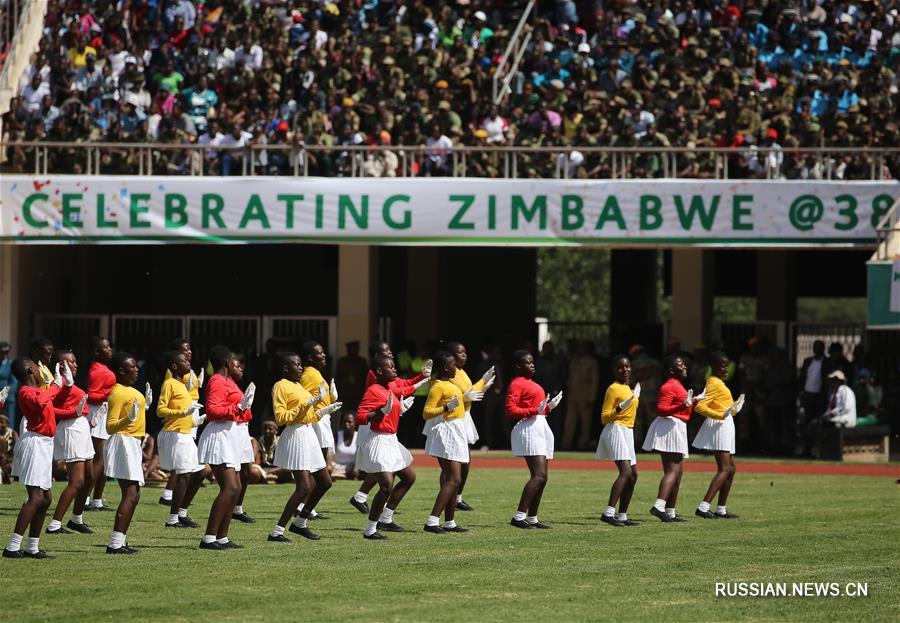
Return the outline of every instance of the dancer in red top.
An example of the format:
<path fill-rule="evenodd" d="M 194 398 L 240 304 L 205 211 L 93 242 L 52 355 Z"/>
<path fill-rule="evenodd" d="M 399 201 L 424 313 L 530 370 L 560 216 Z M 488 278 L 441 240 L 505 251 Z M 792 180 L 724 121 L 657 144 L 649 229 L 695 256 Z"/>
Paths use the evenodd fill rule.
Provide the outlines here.
<path fill-rule="evenodd" d="M 63 389 L 63 378 L 57 373 L 48 390 L 40 390 L 41 374 L 36 364 L 29 358 L 17 358 L 12 365 L 12 373 L 19 382 L 18 405 L 27 420 L 27 429 L 18 442 L 16 451 L 21 461 L 18 478 L 26 487 L 28 497 L 18 515 L 13 533 L 2 555 L 5 558 L 48 558 L 47 554 L 39 549 L 39 540 L 47 510 L 52 502 L 50 491 L 52 480 L 53 452 L 53 437 L 56 431 L 56 418 L 52 401 L 60 394 L 68 391 Z M 24 552 L 21 548 L 26 527 L 29 531 L 29 540 Z M 65 384 L 70 387 L 73 383 L 71 373 L 67 373 Z"/>
<path fill-rule="evenodd" d="M 682 462 L 688 455 L 688 448 L 686 424 L 690 419 L 694 405 L 702 396 L 694 397 L 692 392 L 685 389 L 684 384 L 688 373 L 686 364 L 680 356 L 672 355 L 665 359 L 664 368 L 667 378 L 659 392 L 657 408 L 658 415 L 649 428 L 643 446 L 644 451 L 656 451 L 660 452 L 664 473 L 659 486 L 658 497 L 649 512 L 664 522 L 685 522 L 683 518 L 676 514 L 675 508 L 682 475 Z"/>
<path fill-rule="evenodd" d="M 372 540 L 387 539 L 378 530 L 397 532 L 404 531 L 392 519 L 395 509 L 417 479 L 411 466 L 412 457 L 408 450 L 399 442 L 396 435 L 401 415 L 412 405 L 415 386 L 398 382 L 394 361 L 390 356 L 376 357 L 374 373 L 378 382 L 368 386 L 357 410 L 357 425 L 369 424 L 371 432 L 359 452 L 360 462 L 357 467 L 375 479 L 380 488 L 373 501 L 364 533 L 364 538 Z M 395 488 L 393 482 L 395 476 L 399 478 L 399 483 Z"/>
<path fill-rule="evenodd" d="M 106 482 L 104 466 L 104 447 L 109 435 L 106 429 L 106 411 L 97 414 L 106 401 L 116 382 L 115 373 L 108 367 L 113 353 L 112 345 L 106 337 L 98 336 L 93 339 L 93 361 L 88 371 L 87 386 L 89 417 L 91 424 L 91 435 L 94 452 L 92 471 L 93 492 L 84 510 L 113 510 L 103 504 L 102 498 Z"/>
<path fill-rule="evenodd" d="M 547 414 L 559 404 L 562 398 L 562 391 L 550 400 L 541 386 L 532 380 L 535 373 L 535 364 L 532 356 L 527 350 L 518 350 L 513 353 L 515 377 L 509 385 L 506 400 L 506 415 L 517 422 L 511 433 L 512 455 L 524 457 L 531 476 L 523 489 L 517 510 L 509 525 L 524 529 L 549 529 L 548 525 L 541 523 L 537 517 L 543 491 L 547 481 L 548 466 L 547 461 L 553 458 L 554 446 L 554 436 L 546 420 Z"/>

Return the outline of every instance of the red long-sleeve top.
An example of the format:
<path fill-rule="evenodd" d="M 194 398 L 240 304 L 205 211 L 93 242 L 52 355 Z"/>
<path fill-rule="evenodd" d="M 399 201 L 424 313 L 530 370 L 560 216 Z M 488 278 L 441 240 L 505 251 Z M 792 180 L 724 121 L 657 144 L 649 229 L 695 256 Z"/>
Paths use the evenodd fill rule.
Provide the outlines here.
<path fill-rule="evenodd" d="M 540 404 L 545 399 L 546 394 L 542 387 L 531 379 L 520 376 L 514 378 L 508 386 L 505 408 L 507 417 L 518 420 L 534 417 Z"/>
<path fill-rule="evenodd" d="M 660 389 L 658 397 L 657 411 L 658 417 L 674 417 L 686 422 L 689 421 L 693 410 L 693 405 L 689 406 L 685 405 L 685 401 L 687 397 L 687 391 L 684 387 L 681 382 L 674 378 L 671 378 L 664 382 Z"/>
<path fill-rule="evenodd" d="M 62 392 L 61 388 L 55 384 L 51 384 L 50 388 L 43 390 L 38 387 L 21 386 L 18 392 L 18 405 L 27 419 L 27 430 L 44 436 L 53 437 L 56 431 L 56 419 L 53 402 L 57 395 Z"/>
<path fill-rule="evenodd" d="M 85 392 L 78 387 L 73 385 L 60 391 L 53 401 L 55 417 L 57 421 L 62 420 L 75 419 L 80 416 L 88 416 L 88 410 L 86 405 L 80 413 L 76 413 L 76 409 Z"/>
<path fill-rule="evenodd" d="M 245 423 L 252 420 L 252 413 L 250 409 L 240 410 L 239 404 L 244 394 L 232 378 L 216 373 L 211 376 L 206 385 L 206 411 L 207 419 L 211 421 L 234 421 L 238 423 Z"/>
<path fill-rule="evenodd" d="M 88 403 L 92 405 L 99 405 L 106 401 L 116 382 L 115 374 L 104 364 L 98 361 L 94 361 L 88 371 L 87 384 Z"/>
<path fill-rule="evenodd" d="M 404 379 L 397 378 L 385 387 L 377 383 L 367 387 L 363 397 L 357 409 L 356 421 L 357 425 L 369 424 L 369 416 L 384 407 L 388 400 L 390 393 L 394 393 L 394 402 L 391 412 L 370 424 L 371 430 L 383 433 L 396 433 L 401 412 L 400 400 L 413 394 L 415 389 L 411 384 L 407 384 Z"/>
<path fill-rule="evenodd" d="M 407 385 L 411 387 L 416 383 L 426 378 L 423 374 L 420 373 L 409 379 L 396 378 L 392 383 L 397 383 L 401 385 Z M 377 378 L 373 370 L 370 369 L 367 374 L 366 379 L 366 387 L 377 384 Z"/>

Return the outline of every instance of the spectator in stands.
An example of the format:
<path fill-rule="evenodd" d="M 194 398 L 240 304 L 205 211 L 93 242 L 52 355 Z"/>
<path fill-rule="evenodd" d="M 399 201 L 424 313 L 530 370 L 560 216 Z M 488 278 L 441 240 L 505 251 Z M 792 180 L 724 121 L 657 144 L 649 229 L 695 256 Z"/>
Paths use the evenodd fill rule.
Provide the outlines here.
<path fill-rule="evenodd" d="M 589 444 L 593 422 L 596 418 L 596 413 L 594 409 L 599 387 L 599 373 L 596 360 L 589 354 L 584 341 L 578 340 L 575 345 L 575 351 L 569 362 L 569 371 L 566 396 L 567 400 L 567 409 L 564 424 L 564 431 L 562 449 L 573 449 L 584 450 L 589 449 Z M 576 446 L 575 434 L 577 429 L 579 434 Z"/>

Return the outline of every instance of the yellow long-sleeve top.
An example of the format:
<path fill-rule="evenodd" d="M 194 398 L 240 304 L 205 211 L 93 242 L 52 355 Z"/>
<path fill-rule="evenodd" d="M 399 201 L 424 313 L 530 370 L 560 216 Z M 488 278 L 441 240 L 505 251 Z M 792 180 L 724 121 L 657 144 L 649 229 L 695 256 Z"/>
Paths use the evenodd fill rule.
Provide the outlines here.
<path fill-rule="evenodd" d="M 474 388 L 477 391 L 484 391 L 484 381 L 480 379 L 477 383 L 473 384 L 465 371 L 458 367 L 456 373 L 451 382 L 459 388 L 464 393 Z M 465 401 L 465 411 L 468 412 L 471 410 L 471 401 Z"/>
<path fill-rule="evenodd" d="M 199 401 L 199 382 L 195 377 L 193 388 L 188 390 L 191 397 L 192 401 Z M 192 373 L 193 374 L 193 370 L 184 376 L 182 380 L 186 389 Z M 170 370 L 167 370 L 163 380 L 168 380 L 173 378 Z"/>
<path fill-rule="evenodd" d="M 37 366 L 40 374 L 40 389 L 44 390 L 48 389 L 55 379 L 54 375 L 42 362 L 38 362 Z"/>
<path fill-rule="evenodd" d="M 301 376 L 301 383 L 306 391 L 312 396 L 318 393 L 320 385 L 324 382 L 324 378 L 318 370 L 312 366 L 308 366 L 303 369 Z M 314 408 L 318 410 L 333 403 L 329 390 L 323 400 L 315 403 Z"/>
<path fill-rule="evenodd" d="M 430 382 L 430 388 L 423 411 L 423 417 L 427 420 L 442 416 L 447 420 L 461 418 L 465 417 L 466 409 L 464 404 L 463 393 L 459 386 L 450 381 L 435 380 Z M 451 412 L 445 412 L 444 407 L 454 396 L 458 397 L 459 403 L 457 407 Z"/>
<path fill-rule="evenodd" d="M 273 408 L 276 422 L 279 426 L 284 426 L 300 424 L 315 424 L 318 420 L 314 406 L 305 406 L 312 396 L 303 386 L 302 383 L 283 378 L 273 386 L 272 393 Z"/>
<path fill-rule="evenodd" d="M 170 376 L 163 384 L 157 406 L 157 416 L 164 419 L 163 430 L 187 434 L 191 432 L 193 425 L 193 417 L 184 414 L 194 401 L 189 391 L 184 383 Z"/>
<path fill-rule="evenodd" d="M 638 407 L 639 399 L 634 399 L 629 406 L 620 412 L 616 413 L 616 407 L 622 402 L 633 396 L 633 391 L 628 385 L 616 382 L 610 385 L 606 391 L 601 412 L 601 420 L 604 425 L 612 423 L 620 424 L 629 428 L 633 428 Z"/>
<path fill-rule="evenodd" d="M 135 389 L 116 383 L 108 397 L 107 433 L 112 434 L 116 433 L 136 437 L 143 437 L 146 432 L 145 411 L 146 407 L 145 396 Z M 133 422 L 128 419 L 136 401 L 138 405 L 138 418 Z"/>
<path fill-rule="evenodd" d="M 734 401 L 731 393 L 721 378 L 710 376 L 707 380 L 705 390 L 706 397 L 694 406 L 694 411 L 705 417 L 718 420 L 723 420 L 725 410 L 732 405 Z"/>

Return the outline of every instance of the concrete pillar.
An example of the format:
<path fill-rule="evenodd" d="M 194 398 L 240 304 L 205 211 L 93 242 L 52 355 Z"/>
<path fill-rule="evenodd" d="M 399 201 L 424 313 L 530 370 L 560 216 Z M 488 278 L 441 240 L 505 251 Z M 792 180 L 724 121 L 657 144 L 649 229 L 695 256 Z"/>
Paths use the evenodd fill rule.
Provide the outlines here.
<path fill-rule="evenodd" d="M 24 344 L 25 336 L 20 336 L 18 324 L 19 316 L 17 307 L 20 303 L 19 290 L 20 271 L 18 269 L 19 247 L 11 245 L 0 245 L 0 340 L 7 341 L 12 345 L 14 353 L 19 353 Z"/>
<path fill-rule="evenodd" d="M 440 279 L 439 249 L 427 247 L 410 247 L 407 254 L 406 315 L 407 320 L 405 334 L 408 339 L 415 340 L 420 346 L 424 342 L 435 338 L 439 333 L 440 311 L 438 306 L 439 296 L 438 286 Z"/>
<path fill-rule="evenodd" d="M 367 245 L 340 245 L 338 263 L 338 299 L 337 344 L 344 344 L 350 341 L 358 340 L 361 345 L 361 352 L 366 354 L 377 312 L 376 296 L 377 290 L 377 249 Z"/>
<path fill-rule="evenodd" d="M 695 344 L 706 342 L 712 318 L 713 280 L 712 252 L 699 249 L 674 249 L 672 253 L 671 306 L 671 318 L 669 330 L 669 337 L 679 339 L 684 349 L 691 350 Z"/>

